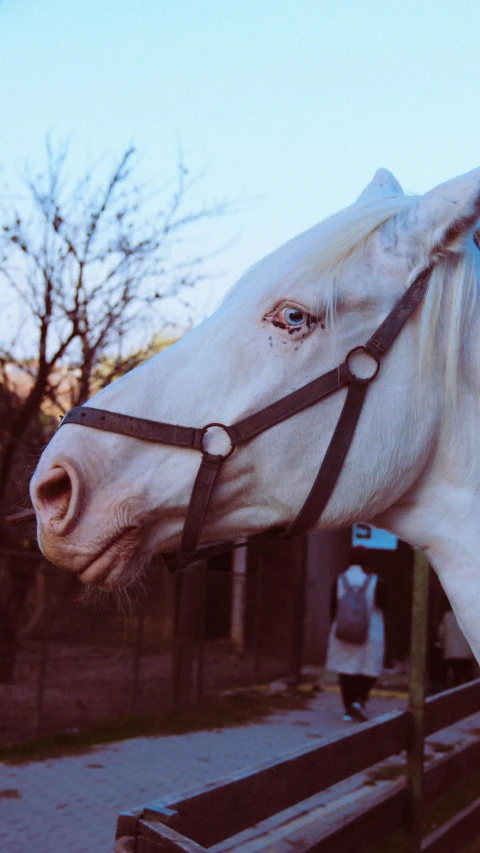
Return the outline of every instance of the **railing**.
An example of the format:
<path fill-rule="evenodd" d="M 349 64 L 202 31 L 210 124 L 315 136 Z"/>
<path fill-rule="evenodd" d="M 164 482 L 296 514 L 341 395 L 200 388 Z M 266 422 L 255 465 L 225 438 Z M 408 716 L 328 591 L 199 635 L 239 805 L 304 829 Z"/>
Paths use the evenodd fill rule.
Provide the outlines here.
<path fill-rule="evenodd" d="M 194 791 L 183 797 L 175 795 L 120 815 L 118 819 L 116 852 L 147 853 L 186 851 L 193 853 L 213 848 L 214 853 L 240 852 L 245 843 L 257 853 L 265 853 L 272 848 L 271 831 L 276 826 L 276 850 L 293 849 L 298 853 L 343 853 L 352 850 L 360 852 L 396 828 L 404 827 L 408 836 L 410 817 L 409 796 L 404 780 L 392 784 L 387 792 L 371 797 L 367 805 L 357 808 L 334 825 L 327 824 L 321 812 L 316 817 L 315 796 L 331 786 L 391 756 L 409 748 L 412 734 L 412 718 L 410 710 L 388 715 L 348 735 L 333 739 L 319 747 L 308 748 Z M 473 741 L 440 758 L 424 769 L 423 806 L 427 807 L 468 778 L 478 769 L 480 758 L 480 741 Z M 480 679 L 426 700 L 425 728 L 427 735 L 449 726 L 480 709 Z M 469 842 L 480 834 L 480 798 L 421 841 L 421 853 L 459 853 Z"/>

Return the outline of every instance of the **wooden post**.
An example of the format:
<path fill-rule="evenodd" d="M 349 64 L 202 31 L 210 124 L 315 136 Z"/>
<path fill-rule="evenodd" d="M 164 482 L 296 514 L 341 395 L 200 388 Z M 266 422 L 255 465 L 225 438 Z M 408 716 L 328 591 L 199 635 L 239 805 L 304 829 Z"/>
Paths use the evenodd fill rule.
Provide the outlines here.
<path fill-rule="evenodd" d="M 415 551 L 414 565 L 410 661 L 409 704 L 408 708 L 409 724 L 406 773 L 407 799 L 404 824 L 406 832 L 406 853 L 420 853 L 422 837 L 422 808 L 424 757 L 426 679 L 427 671 L 428 602 L 429 584 L 429 565 L 425 557 L 420 551 Z"/>
<path fill-rule="evenodd" d="M 259 684 L 262 676 L 261 657 L 261 640 L 262 614 L 263 587 L 264 565 L 264 559 L 262 554 L 258 554 L 256 562 L 255 591 L 254 633 L 254 683 Z"/>
<path fill-rule="evenodd" d="M 291 653 L 291 675 L 293 684 L 298 685 L 301 681 L 303 657 L 304 636 L 305 622 L 305 608 L 308 548 L 308 536 L 299 537 L 296 565 L 300 564 L 298 568 L 296 597 L 293 624 L 293 633 Z"/>
<path fill-rule="evenodd" d="M 49 633 L 50 626 L 49 623 L 49 570 L 46 564 L 42 561 L 37 570 L 42 574 L 42 580 L 45 586 L 45 604 L 41 627 L 40 653 L 37 682 L 34 729 L 36 738 L 40 737 L 42 733 L 42 727 L 43 705 L 45 689 L 46 671 L 48 655 Z"/>
<path fill-rule="evenodd" d="M 201 704 L 204 701 L 205 691 L 205 670 L 204 647 L 205 623 L 206 597 L 207 569 L 207 560 L 197 563 L 198 569 L 197 589 L 198 595 L 197 629 L 196 680 L 196 701 Z"/>
<path fill-rule="evenodd" d="M 237 650 L 240 654 L 244 652 L 245 648 L 245 617 L 246 595 L 247 569 L 247 546 L 234 550 L 232 554 L 232 593 L 231 616 L 231 631 L 230 636 Z"/>
<path fill-rule="evenodd" d="M 198 561 L 182 569 L 177 575 L 178 589 L 178 613 L 173 662 L 173 708 L 178 709 L 184 707 L 193 701 L 194 695 L 194 665 L 198 639 L 198 623 L 200 612 L 201 599 L 204 594 L 204 561 Z"/>
<path fill-rule="evenodd" d="M 140 666 L 143 644 L 144 626 L 146 603 L 142 598 L 138 603 L 137 620 L 134 643 L 132 666 L 133 666 L 132 681 L 132 689 L 130 707 L 130 712 L 132 716 L 135 710 L 136 700 L 139 685 L 140 675 Z"/>

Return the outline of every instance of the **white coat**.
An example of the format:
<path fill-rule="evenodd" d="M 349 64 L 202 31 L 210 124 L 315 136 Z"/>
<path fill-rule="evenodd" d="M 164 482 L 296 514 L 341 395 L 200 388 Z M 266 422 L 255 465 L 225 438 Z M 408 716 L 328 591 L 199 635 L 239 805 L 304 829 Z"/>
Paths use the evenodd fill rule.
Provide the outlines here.
<path fill-rule="evenodd" d="M 327 669 L 338 673 L 356 675 L 360 674 L 376 678 L 381 674 L 383 668 L 385 649 L 385 632 L 383 615 L 380 609 L 375 606 L 375 593 L 378 579 L 377 575 L 371 575 L 366 591 L 367 601 L 370 614 L 369 628 L 366 642 L 361 645 L 352 644 L 335 638 L 336 621 L 333 622 L 329 635 L 326 665 Z M 348 583 L 352 586 L 360 586 L 365 582 L 366 574 L 360 566 L 351 565 L 345 573 Z M 337 602 L 345 593 L 345 586 L 342 580 L 343 574 L 337 579 Z"/>
<path fill-rule="evenodd" d="M 439 627 L 439 640 L 442 646 L 445 660 L 454 659 L 465 659 L 473 660 L 474 656 L 467 641 L 464 636 L 460 628 L 453 612 L 450 610 L 444 614 Z"/>

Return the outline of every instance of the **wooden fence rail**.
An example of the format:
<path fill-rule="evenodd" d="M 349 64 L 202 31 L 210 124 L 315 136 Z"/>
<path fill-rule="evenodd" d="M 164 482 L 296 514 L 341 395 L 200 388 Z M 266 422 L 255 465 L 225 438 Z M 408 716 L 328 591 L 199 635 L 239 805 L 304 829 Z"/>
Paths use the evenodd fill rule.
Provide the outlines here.
<path fill-rule="evenodd" d="M 403 711 L 387 715 L 348 735 L 335 738 L 323 745 L 303 749 L 249 771 L 237 774 L 183 796 L 174 795 L 119 816 L 117 827 L 117 852 L 156 853 L 160 851 L 197 851 L 214 847 L 215 853 L 238 849 L 229 839 L 251 827 L 261 836 L 262 822 L 308 800 L 327 788 L 407 748 L 411 725 L 410 711 Z M 407 800 L 405 782 L 401 781 L 341 821 L 341 826 L 327 828 L 321 815 L 288 837 L 288 845 L 299 853 L 344 853 L 345 849 L 358 851 L 404 823 Z M 478 768 L 480 760 L 480 741 L 476 741 L 438 759 L 424 771 L 424 804 L 428 806 L 452 789 L 452 784 L 460 784 Z M 480 680 L 426 699 L 426 733 L 431 734 L 462 719 L 480 709 Z M 480 799 L 422 841 L 421 851 L 456 853 L 480 832 Z M 259 853 L 263 849 L 260 842 L 254 849 Z M 307 815 L 310 807 L 307 802 L 304 811 Z"/>

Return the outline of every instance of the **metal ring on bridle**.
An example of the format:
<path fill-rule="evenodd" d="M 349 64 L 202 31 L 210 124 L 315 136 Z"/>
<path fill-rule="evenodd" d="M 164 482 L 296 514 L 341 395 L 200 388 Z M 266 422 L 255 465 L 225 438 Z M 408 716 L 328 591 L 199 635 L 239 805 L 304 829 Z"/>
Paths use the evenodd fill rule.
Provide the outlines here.
<path fill-rule="evenodd" d="M 229 432 L 228 427 L 223 424 L 217 422 L 213 422 L 204 426 L 201 431 L 202 444 L 201 449 L 202 453 L 211 456 L 221 456 L 224 460 L 231 456 L 235 449 L 235 445 L 231 437 Z M 225 453 L 212 453 L 205 448 L 203 442 L 205 436 L 208 430 L 213 427 L 217 427 L 222 429 L 226 434 L 230 443 L 230 449 Z"/>
<path fill-rule="evenodd" d="M 345 363 L 352 376 L 359 381 L 370 382 L 378 375 L 380 368 L 380 358 L 372 353 L 362 344 L 351 349 L 348 353 L 345 359 Z M 375 366 L 371 375 L 367 376 L 359 376 L 352 369 L 349 361 L 354 355 L 360 353 L 365 355 L 374 362 Z"/>

